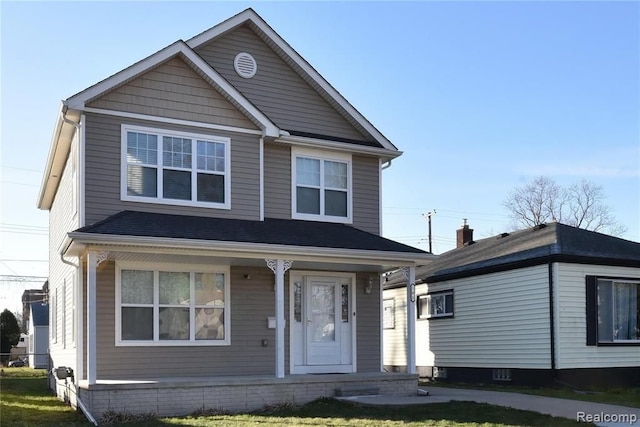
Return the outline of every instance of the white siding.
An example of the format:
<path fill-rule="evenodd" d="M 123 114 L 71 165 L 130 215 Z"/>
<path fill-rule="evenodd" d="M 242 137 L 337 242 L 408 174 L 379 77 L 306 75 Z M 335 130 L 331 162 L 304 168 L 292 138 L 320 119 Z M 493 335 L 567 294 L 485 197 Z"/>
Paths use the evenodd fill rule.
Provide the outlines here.
<path fill-rule="evenodd" d="M 610 346 L 602 347 L 586 345 L 586 290 L 585 279 L 587 275 L 632 278 L 640 278 L 640 269 L 636 268 L 559 263 L 554 265 L 554 282 L 556 283 L 557 297 L 556 333 L 557 337 L 557 368 L 562 369 L 585 368 L 624 367 L 635 367 L 640 366 L 640 346 Z"/>
<path fill-rule="evenodd" d="M 406 366 L 407 362 L 407 337 L 406 318 L 407 314 L 406 297 L 406 288 L 397 288 L 383 291 L 383 300 L 393 299 L 394 303 L 394 321 L 393 328 L 383 328 L 383 361 L 385 366 Z M 429 352 L 422 340 L 418 344 L 416 354 L 418 366 L 430 366 L 422 361 Z M 416 335 L 421 338 L 421 332 L 416 329 Z"/>
<path fill-rule="evenodd" d="M 416 321 L 416 352 L 417 366 L 494 368 L 550 369 L 550 347 L 548 265 L 542 265 L 514 270 L 430 284 L 416 286 L 416 295 L 445 290 L 454 290 L 454 317 Z M 404 349 L 402 343 L 406 321 L 406 313 L 403 305 L 404 297 L 396 296 L 396 327 L 394 332 L 385 331 L 385 364 L 401 365 L 407 362 L 402 357 Z M 385 291 L 384 298 L 397 294 L 404 294 L 404 289 Z"/>

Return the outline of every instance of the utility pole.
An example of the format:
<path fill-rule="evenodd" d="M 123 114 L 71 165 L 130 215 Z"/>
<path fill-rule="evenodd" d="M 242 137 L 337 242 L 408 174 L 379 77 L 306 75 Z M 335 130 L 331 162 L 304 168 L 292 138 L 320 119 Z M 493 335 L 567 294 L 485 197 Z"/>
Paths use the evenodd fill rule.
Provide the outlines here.
<path fill-rule="evenodd" d="M 432 234 L 431 221 L 431 217 L 436 214 L 436 210 L 434 209 L 433 211 L 429 211 L 427 214 L 423 214 L 423 217 L 426 217 L 428 221 L 428 236 L 429 252 L 433 254 L 432 247 Z"/>

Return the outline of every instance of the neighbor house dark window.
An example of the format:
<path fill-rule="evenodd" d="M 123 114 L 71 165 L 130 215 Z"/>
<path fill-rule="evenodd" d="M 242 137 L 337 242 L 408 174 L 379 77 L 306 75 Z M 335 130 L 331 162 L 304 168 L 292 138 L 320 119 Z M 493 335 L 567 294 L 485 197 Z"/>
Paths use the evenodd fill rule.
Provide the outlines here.
<path fill-rule="evenodd" d="M 614 343 L 625 344 L 640 344 L 640 280 L 636 279 L 610 278 L 602 278 L 588 275 L 586 279 L 587 323 L 587 345 L 608 344 Z"/>
<path fill-rule="evenodd" d="M 446 317 L 452 317 L 454 313 L 453 308 L 454 307 L 453 300 L 453 290 L 449 290 L 445 291 L 437 292 L 417 296 L 417 301 L 418 319 L 424 319 Z"/>

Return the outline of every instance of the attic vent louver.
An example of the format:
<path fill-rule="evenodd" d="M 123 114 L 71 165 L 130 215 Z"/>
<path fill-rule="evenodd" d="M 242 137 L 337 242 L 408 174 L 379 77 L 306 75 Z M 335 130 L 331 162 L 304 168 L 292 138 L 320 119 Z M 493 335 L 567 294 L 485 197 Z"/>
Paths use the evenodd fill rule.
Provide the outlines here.
<path fill-rule="evenodd" d="M 238 75 L 244 78 L 252 78 L 256 74 L 257 70 L 257 64 L 253 56 L 246 52 L 242 52 L 237 54 L 234 60 L 234 68 Z"/>

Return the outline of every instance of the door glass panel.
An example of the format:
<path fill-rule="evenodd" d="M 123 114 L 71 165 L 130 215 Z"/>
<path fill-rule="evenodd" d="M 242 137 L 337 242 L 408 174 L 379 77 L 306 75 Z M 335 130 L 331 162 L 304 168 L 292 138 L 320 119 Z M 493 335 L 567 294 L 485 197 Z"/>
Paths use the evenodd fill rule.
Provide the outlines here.
<path fill-rule="evenodd" d="M 312 341 L 335 341 L 335 286 L 330 285 L 315 284 L 311 286 L 311 317 L 310 332 Z"/>
<path fill-rule="evenodd" d="M 342 292 L 342 314 L 342 322 L 348 322 L 349 320 L 349 286 L 345 284 L 342 284 L 341 288 Z"/>
<path fill-rule="evenodd" d="M 295 282 L 294 287 L 294 317 L 296 322 L 299 323 L 301 322 L 302 312 L 302 282 Z"/>

